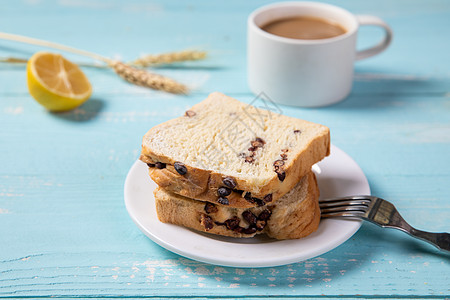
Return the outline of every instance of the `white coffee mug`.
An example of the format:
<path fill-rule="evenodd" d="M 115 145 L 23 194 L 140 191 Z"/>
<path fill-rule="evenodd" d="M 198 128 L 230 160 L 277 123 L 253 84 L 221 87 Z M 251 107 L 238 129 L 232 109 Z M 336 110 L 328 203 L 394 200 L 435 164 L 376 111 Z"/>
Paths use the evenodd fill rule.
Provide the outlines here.
<path fill-rule="evenodd" d="M 384 21 L 377 17 L 364 15 L 354 15 L 343 9 L 332 5 L 315 2 L 283 2 L 269 5 L 259 8 L 248 17 L 248 80 L 251 91 L 257 95 L 263 93 L 276 103 L 305 107 L 316 107 L 329 105 L 340 101 L 347 97 L 351 90 L 353 79 L 353 61 L 363 59 L 378 54 L 387 48 L 392 38 L 392 32 L 390 28 Z M 338 24 L 346 30 L 344 34 L 330 38 L 314 40 L 304 40 L 281 37 L 264 31 L 261 27 L 272 21 L 297 16 L 305 16 L 329 20 Z M 383 40 L 373 47 L 360 51 L 356 50 L 357 31 L 360 25 L 373 25 L 383 27 L 385 34 Z"/>

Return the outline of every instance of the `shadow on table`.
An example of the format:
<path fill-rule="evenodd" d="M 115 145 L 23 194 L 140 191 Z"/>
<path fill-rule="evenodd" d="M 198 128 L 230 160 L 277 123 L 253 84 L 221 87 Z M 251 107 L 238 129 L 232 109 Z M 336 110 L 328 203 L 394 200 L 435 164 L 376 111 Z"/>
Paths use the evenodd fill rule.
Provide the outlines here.
<path fill-rule="evenodd" d="M 420 255 L 420 254 L 443 258 L 447 258 L 450 262 L 450 252 L 441 251 L 432 245 L 426 242 L 410 236 L 406 233 L 396 229 L 390 228 L 384 228 L 366 221 L 363 227 L 368 234 L 365 234 L 362 238 L 368 243 L 388 249 L 392 249 L 392 252 L 399 253 L 403 253 L 411 255 Z M 381 195 L 383 188 L 377 184 L 376 178 L 371 178 L 369 174 L 367 180 L 370 182 L 371 192 L 372 195 Z M 418 228 L 413 223 L 409 224 L 419 230 L 430 231 L 426 228 Z"/>
<path fill-rule="evenodd" d="M 342 277 L 347 274 L 356 272 L 368 261 L 370 262 L 372 255 L 372 248 L 364 249 L 369 251 L 359 252 L 352 241 L 350 241 L 327 254 L 300 262 L 284 266 L 263 268 L 225 268 L 226 273 L 233 274 L 237 276 L 222 276 L 222 286 L 232 285 L 238 283 L 240 287 L 272 286 L 282 290 L 288 290 L 297 287 L 312 286 L 316 285 L 327 284 L 337 278 Z"/>
<path fill-rule="evenodd" d="M 441 82 L 439 79 L 409 75 L 386 74 L 374 72 L 373 73 L 368 70 L 368 72 L 356 72 L 354 78 L 354 82 L 351 94 L 343 101 L 329 107 L 334 110 L 345 110 L 354 109 L 358 110 L 373 109 L 387 109 L 391 107 L 405 106 L 412 96 L 422 96 L 439 95 L 444 94 L 448 87 L 448 83 Z"/>
<path fill-rule="evenodd" d="M 361 238 L 357 232 L 356 236 L 332 251 L 326 254 L 300 262 L 277 267 L 255 268 L 241 268 L 223 267 L 223 273 L 232 274 L 236 276 L 221 276 L 222 286 L 232 285 L 238 283 L 240 287 L 275 286 L 279 289 L 284 289 L 288 290 L 297 286 L 311 286 L 319 284 L 326 284 L 336 278 L 344 276 L 345 274 L 355 272 L 368 262 L 372 261 L 373 253 L 376 249 L 372 247 L 364 247 L 362 252 L 358 245 Z M 210 273 L 217 271 L 217 267 L 212 265 L 204 264 L 204 268 L 211 268 Z"/>
<path fill-rule="evenodd" d="M 67 112 L 51 113 L 52 116 L 69 121 L 78 122 L 84 122 L 89 121 L 97 117 L 104 107 L 105 103 L 103 100 L 94 98 L 89 100 L 79 107 L 73 110 Z"/>
<path fill-rule="evenodd" d="M 384 229 L 372 224 L 365 222 L 357 233 L 344 244 L 326 254 L 301 262 L 284 266 L 268 268 L 237 268 L 226 268 L 226 273 L 237 274 L 235 277 L 231 276 L 223 276 L 222 279 L 225 283 L 230 285 L 235 284 L 238 276 L 238 282 L 241 287 L 252 287 L 263 282 L 267 287 L 272 284 L 278 288 L 284 288 L 288 289 L 297 286 L 309 286 L 326 284 L 337 278 L 348 276 L 352 278 L 358 277 L 361 270 L 366 270 L 368 265 L 374 263 L 375 260 L 380 258 L 380 253 L 400 253 L 404 256 L 413 256 L 428 255 L 450 259 L 450 255 L 439 251 L 424 242 L 411 238 L 407 234 L 391 229 Z"/>
<path fill-rule="evenodd" d="M 392 228 L 383 228 L 369 222 L 365 222 L 360 238 L 362 243 L 366 243 L 375 247 L 383 249 L 389 249 L 389 252 L 398 253 L 404 253 L 404 255 L 410 255 L 414 256 L 419 255 L 424 255 L 442 258 L 450 259 L 450 252 L 441 251 L 432 245 L 424 241 L 414 238 L 403 232 Z"/>

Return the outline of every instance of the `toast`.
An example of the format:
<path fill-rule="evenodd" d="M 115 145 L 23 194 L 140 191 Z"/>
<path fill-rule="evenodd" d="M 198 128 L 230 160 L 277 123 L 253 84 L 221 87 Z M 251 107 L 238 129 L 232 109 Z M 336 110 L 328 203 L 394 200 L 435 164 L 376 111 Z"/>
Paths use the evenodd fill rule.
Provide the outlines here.
<path fill-rule="evenodd" d="M 272 204 L 250 208 L 235 208 L 187 198 L 170 192 L 160 187 L 154 190 L 157 215 L 161 222 L 174 224 L 209 233 L 232 237 L 252 237 L 258 234 L 264 233 L 275 239 L 296 239 L 304 237 L 317 230 L 320 220 L 320 211 L 318 203 L 319 191 L 314 173 L 310 170 L 297 184 L 294 188 L 278 200 L 276 204 Z"/>
<path fill-rule="evenodd" d="M 326 126 L 282 115 L 245 104 L 223 94 L 215 92 L 211 94 L 203 101 L 195 105 L 182 116 L 151 128 L 143 138 L 140 159 L 148 164 L 150 177 L 161 187 L 170 192 L 190 198 L 236 208 L 246 208 L 262 206 L 270 203 L 274 203 L 293 188 L 301 178 L 311 170 L 311 166 L 329 154 L 330 144 L 329 130 Z"/>

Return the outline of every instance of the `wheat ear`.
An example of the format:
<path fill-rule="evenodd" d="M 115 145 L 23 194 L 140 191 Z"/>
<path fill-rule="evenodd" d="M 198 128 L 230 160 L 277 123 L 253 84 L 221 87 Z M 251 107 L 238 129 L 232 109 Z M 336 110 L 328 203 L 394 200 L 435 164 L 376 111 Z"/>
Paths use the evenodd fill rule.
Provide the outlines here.
<path fill-rule="evenodd" d="M 176 94 L 186 94 L 188 91 L 187 87 L 171 79 L 157 74 L 151 73 L 147 71 L 142 69 L 138 69 L 126 64 L 119 61 L 113 61 L 110 65 L 119 76 L 125 80 L 133 84 L 140 86 L 148 87 L 157 90 L 161 90 Z"/>
<path fill-rule="evenodd" d="M 160 90 L 172 93 L 187 93 L 187 87 L 169 78 L 156 74 L 151 73 L 144 70 L 140 70 L 127 65 L 121 62 L 110 59 L 94 53 L 78 49 L 55 43 L 23 36 L 5 33 L 0 32 L 0 39 L 10 40 L 30 44 L 37 45 L 60 50 L 88 57 L 104 62 L 114 70 L 120 77 L 133 84 Z"/>
<path fill-rule="evenodd" d="M 202 51 L 190 50 L 184 50 L 184 51 L 165 53 L 153 55 L 147 55 L 133 61 L 128 64 L 141 67 L 146 67 L 154 65 L 164 64 L 168 64 L 176 62 L 188 61 L 192 61 L 204 59 L 206 56 L 206 52 Z"/>

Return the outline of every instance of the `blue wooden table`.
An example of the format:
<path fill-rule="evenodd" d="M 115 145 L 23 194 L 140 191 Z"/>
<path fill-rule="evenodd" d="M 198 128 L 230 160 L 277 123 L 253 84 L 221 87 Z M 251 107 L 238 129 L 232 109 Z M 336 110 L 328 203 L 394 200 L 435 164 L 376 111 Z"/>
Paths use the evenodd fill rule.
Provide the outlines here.
<path fill-rule="evenodd" d="M 180 115 L 189 107 L 205 98 L 211 91 L 219 91 L 248 103 L 253 99 L 246 82 L 246 17 L 250 12 L 269 1 L 175 1 L 26 0 L 2 2 L 0 12 L 0 31 L 24 35 L 60 43 L 95 52 L 110 57 L 129 60 L 147 53 L 158 53 L 192 48 L 206 50 L 210 54 L 207 60 L 164 67 L 156 70 L 191 86 L 194 91 L 187 96 L 176 96 L 131 85 L 121 80 L 108 69 L 84 68 L 94 88 L 92 98 L 80 108 L 64 113 L 49 113 L 33 100 L 27 90 L 24 64 L 0 64 L 0 298 L 29 297 L 132 297 L 225 298 L 246 297 L 313 298 L 317 297 L 372 298 L 450 298 L 450 256 L 402 233 L 365 223 L 353 237 L 333 251 L 305 261 L 281 267 L 253 269 L 214 266 L 186 259 L 159 247 L 140 232 L 128 215 L 123 202 L 123 186 L 127 172 L 139 155 L 142 135 L 152 126 Z M 366 174 L 373 194 L 391 200 L 414 227 L 431 231 L 450 231 L 450 2 L 445 0 L 375 1 L 329 1 L 355 13 L 376 15 L 387 21 L 394 30 L 394 41 L 387 51 L 376 57 L 357 63 L 353 92 L 345 101 L 331 107 L 312 109 L 281 107 L 284 114 L 322 123 L 330 127 L 333 143 L 354 158 Z M 0 57 L 27 57 L 44 48 L 0 40 Z M 382 31 L 364 27 L 358 43 L 360 48 L 371 44 L 382 36 Z M 91 62 L 85 58 L 63 53 L 74 62 Z"/>

